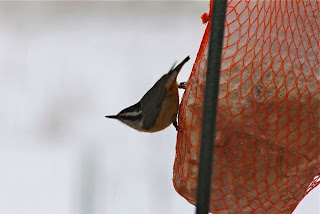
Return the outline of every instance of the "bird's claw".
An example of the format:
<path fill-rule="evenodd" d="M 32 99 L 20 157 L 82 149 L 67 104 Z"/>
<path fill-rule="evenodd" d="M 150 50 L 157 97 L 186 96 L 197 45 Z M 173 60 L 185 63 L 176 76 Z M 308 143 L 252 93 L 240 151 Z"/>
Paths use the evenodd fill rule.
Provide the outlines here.
<path fill-rule="evenodd" d="M 182 128 L 179 126 L 178 125 L 176 121 L 174 121 L 173 124 L 176 129 L 176 131 L 182 132 Z"/>
<path fill-rule="evenodd" d="M 178 88 L 185 89 L 186 88 L 187 82 L 181 82 L 178 87 Z"/>

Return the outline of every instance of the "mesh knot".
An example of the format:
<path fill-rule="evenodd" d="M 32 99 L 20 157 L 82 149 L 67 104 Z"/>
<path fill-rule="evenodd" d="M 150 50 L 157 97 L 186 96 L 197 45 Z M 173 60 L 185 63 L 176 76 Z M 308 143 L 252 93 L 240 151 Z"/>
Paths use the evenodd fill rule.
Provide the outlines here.
<path fill-rule="evenodd" d="M 203 25 L 204 24 L 205 24 L 209 21 L 209 17 L 208 13 L 204 13 L 201 17 Z"/>

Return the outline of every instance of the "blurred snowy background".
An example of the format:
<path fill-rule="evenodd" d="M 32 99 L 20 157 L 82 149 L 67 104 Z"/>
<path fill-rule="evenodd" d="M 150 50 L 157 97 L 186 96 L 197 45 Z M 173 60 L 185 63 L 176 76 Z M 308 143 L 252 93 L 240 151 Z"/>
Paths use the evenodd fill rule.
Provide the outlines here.
<path fill-rule="evenodd" d="M 200 15 L 208 10 L 208 1 L 170 2 L 0 2 L 0 209 L 0 214 L 65 214 L 140 213 L 144 214 L 177 213 L 194 213 L 195 208 L 175 192 L 172 183 L 172 170 L 175 153 L 176 132 L 173 126 L 161 132 L 152 134 L 140 133 L 116 121 L 103 118 L 108 114 L 114 114 L 139 100 L 142 96 L 171 66 L 175 60 L 181 61 L 185 56 L 190 55 L 192 59 L 185 65 L 177 81 L 187 81 L 206 26 L 201 23 Z M 320 213 L 320 194 L 319 187 L 311 192 L 298 207 L 295 213 Z"/>

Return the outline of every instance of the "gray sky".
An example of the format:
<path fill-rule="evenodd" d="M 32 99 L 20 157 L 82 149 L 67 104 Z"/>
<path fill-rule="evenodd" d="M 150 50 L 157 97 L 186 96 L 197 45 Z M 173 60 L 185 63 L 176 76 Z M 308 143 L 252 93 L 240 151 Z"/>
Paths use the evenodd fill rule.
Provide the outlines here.
<path fill-rule="evenodd" d="M 184 67 L 177 81 L 187 81 L 206 26 L 201 23 L 200 15 L 208 11 L 208 2 L 127 2 L 0 2 L 0 131 L 1 135 L 0 148 L 0 213 L 9 214 L 21 213 L 28 214 L 117 213 L 194 213 L 195 208 L 175 192 L 172 183 L 172 171 L 175 153 L 176 132 L 173 126 L 161 132 L 151 134 L 141 133 L 127 127 L 116 121 L 104 119 L 104 115 L 117 113 L 122 109 L 140 100 L 142 96 L 163 74 L 167 72 L 175 60 L 181 60 L 188 55 L 192 58 Z M 294 213 L 319 213 L 320 192 L 318 187 L 309 194 Z"/>

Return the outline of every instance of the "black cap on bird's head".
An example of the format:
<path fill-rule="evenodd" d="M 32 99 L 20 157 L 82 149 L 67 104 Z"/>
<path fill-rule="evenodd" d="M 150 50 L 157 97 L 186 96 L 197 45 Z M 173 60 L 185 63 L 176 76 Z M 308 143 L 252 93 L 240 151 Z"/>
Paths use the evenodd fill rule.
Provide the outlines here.
<path fill-rule="evenodd" d="M 104 116 L 107 118 L 116 119 L 135 129 L 140 130 L 139 124 L 142 119 L 142 113 L 141 106 L 141 102 L 136 103 L 136 104 L 124 109 L 121 111 L 116 115 L 112 115 Z"/>

